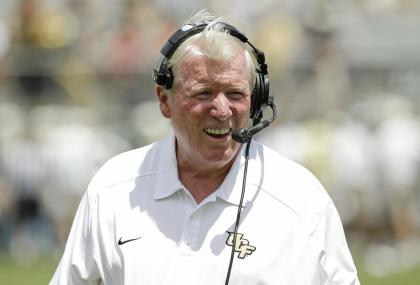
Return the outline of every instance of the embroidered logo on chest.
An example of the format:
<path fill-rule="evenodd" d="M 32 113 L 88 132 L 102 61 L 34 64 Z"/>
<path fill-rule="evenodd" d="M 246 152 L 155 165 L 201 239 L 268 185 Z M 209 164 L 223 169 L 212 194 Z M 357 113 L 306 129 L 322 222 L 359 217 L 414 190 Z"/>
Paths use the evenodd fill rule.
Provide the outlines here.
<path fill-rule="evenodd" d="M 249 242 L 247 239 L 243 238 L 244 235 L 240 233 L 237 233 L 234 251 L 239 253 L 238 254 L 238 258 L 243 259 L 249 255 L 251 255 L 256 249 L 256 247 L 249 244 Z M 227 232 L 229 235 L 226 241 L 227 245 L 232 247 L 234 244 L 234 232 Z"/>

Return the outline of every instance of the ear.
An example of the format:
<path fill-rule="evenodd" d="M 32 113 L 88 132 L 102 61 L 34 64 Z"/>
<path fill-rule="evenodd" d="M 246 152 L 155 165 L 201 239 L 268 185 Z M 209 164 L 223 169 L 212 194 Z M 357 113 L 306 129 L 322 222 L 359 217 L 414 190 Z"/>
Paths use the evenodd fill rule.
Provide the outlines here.
<path fill-rule="evenodd" d="M 161 86 L 157 85 L 156 88 L 156 93 L 159 103 L 159 107 L 162 115 L 166 118 L 171 118 L 171 116 L 169 100 L 167 93 Z"/>

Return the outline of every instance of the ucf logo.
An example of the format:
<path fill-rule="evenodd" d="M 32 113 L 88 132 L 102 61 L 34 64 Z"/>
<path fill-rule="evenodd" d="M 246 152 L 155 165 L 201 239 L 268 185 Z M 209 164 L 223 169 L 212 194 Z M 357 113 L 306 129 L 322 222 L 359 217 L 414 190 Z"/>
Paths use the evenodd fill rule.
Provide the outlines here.
<path fill-rule="evenodd" d="M 251 245 L 250 245 L 248 240 L 243 238 L 243 234 L 237 232 L 236 239 L 235 247 L 234 251 L 239 253 L 238 254 L 238 258 L 243 259 L 247 256 L 252 254 L 256 249 L 256 247 Z M 229 235 L 226 241 L 227 245 L 232 247 L 233 246 L 234 236 L 234 232 L 227 232 Z"/>

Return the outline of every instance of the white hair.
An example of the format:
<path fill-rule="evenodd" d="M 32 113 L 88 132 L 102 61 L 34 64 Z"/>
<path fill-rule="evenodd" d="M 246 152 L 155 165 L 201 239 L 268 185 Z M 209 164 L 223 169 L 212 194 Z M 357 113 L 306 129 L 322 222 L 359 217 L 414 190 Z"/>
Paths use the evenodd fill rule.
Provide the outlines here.
<path fill-rule="evenodd" d="M 225 32 L 225 21 L 220 16 L 219 18 L 205 10 L 201 10 L 190 18 L 183 24 L 197 23 L 203 21 L 209 23 L 203 31 L 186 39 L 176 50 L 168 62 L 168 66 L 171 68 L 174 75 L 174 86 L 178 80 L 182 80 L 180 69 L 180 65 L 185 59 L 197 56 L 205 56 L 212 59 L 229 62 L 241 51 L 244 53 L 247 68 L 249 72 L 249 84 L 251 92 L 255 83 L 256 73 L 253 58 L 243 42 L 231 35 Z"/>

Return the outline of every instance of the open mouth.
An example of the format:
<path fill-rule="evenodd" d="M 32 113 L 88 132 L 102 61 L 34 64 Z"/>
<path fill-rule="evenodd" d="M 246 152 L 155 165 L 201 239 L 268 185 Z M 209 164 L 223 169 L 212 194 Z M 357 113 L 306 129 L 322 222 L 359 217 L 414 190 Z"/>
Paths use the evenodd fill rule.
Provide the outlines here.
<path fill-rule="evenodd" d="M 225 137 L 230 134 L 230 133 L 232 129 L 230 128 L 205 128 L 204 131 L 207 134 L 212 137 L 217 138 L 221 138 Z"/>

